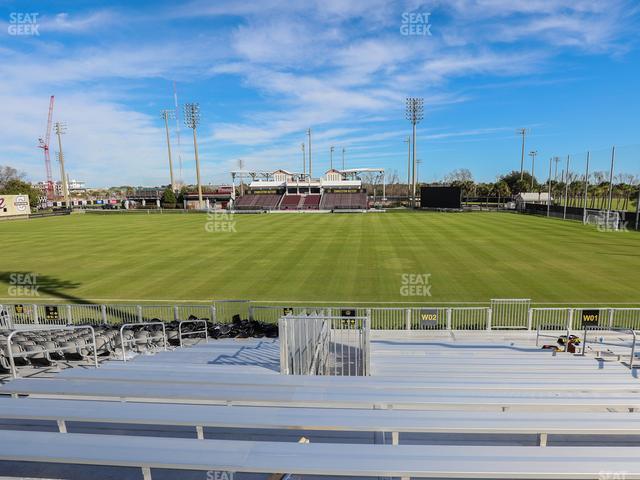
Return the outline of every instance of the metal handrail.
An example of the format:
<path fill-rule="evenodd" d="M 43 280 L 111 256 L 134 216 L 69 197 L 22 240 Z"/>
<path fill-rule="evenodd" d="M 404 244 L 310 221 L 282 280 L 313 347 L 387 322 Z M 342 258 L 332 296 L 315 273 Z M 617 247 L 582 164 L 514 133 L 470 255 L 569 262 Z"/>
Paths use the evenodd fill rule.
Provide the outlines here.
<path fill-rule="evenodd" d="M 633 372 L 633 363 L 635 356 L 636 345 L 637 337 L 635 330 L 631 329 L 611 327 L 599 327 L 597 326 L 589 328 L 588 326 L 585 326 L 584 331 L 584 341 L 582 353 L 583 356 L 586 355 L 587 337 L 587 331 L 611 331 L 615 332 L 631 334 L 633 340 L 632 341 L 629 363 L 629 369 Z"/>
<path fill-rule="evenodd" d="M 144 322 L 126 323 L 121 326 L 120 330 L 120 334 L 122 353 L 122 358 L 123 362 L 126 362 L 126 352 L 124 338 L 123 333 L 124 329 L 129 327 L 143 325 L 161 325 L 163 334 L 164 350 L 167 351 L 167 339 L 166 334 L 165 323 L 161 321 L 157 321 L 153 322 Z"/>
<path fill-rule="evenodd" d="M 180 321 L 178 326 L 179 340 L 180 347 L 183 347 L 183 343 L 182 340 L 183 336 L 182 331 L 182 323 L 204 323 L 204 330 L 198 330 L 190 332 L 185 332 L 184 336 L 203 333 L 205 334 L 205 342 L 208 343 L 208 325 L 207 320 L 201 319 L 193 319 L 187 320 Z"/>
<path fill-rule="evenodd" d="M 17 329 L 11 332 L 7 338 L 6 342 L 12 376 L 14 379 L 18 377 L 14 359 L 14 356 L 11 344 L 11 340 L 17 333 L 30 332 L 55 331 L 64 330 L 74 330 L 87 329 L 91 331 L 93 343 L 93 348 L 94 362 L 97 369 L 99 366 L 97 355 L 97 346 L 94 327 L 88 325 L 84 325 L 82 326 L 59 326 L 41 327 L 25 329 Z M 24 357 L 31 354 L 44 353 L 49 353 L 67 350 L 76 347 L 60 347 L 53 349 L 45 349 L 43 348 L 36 351 L 30 351 L 23 354 L 14 355 L 20 357 Z"/>
<path fill-rule="evenodd" d="M 539 339 L 540 337 L 549 338 L 557 338 L 557 335 L 542 335 L 540 334 L 541 330 L 541 327 L 548 326 L 555 326 L 555 324 L 549 323 L 543 323 L 545 324 L 540 324 L 537 326 L 536 333 L 536 347 L 539 347 Z M 566 326 L 566 330 L 567 344 L 565 350 L 566 351 L 568 351 L 568 345 L 570 334 L 570 328 Z M 561 330 L 556 330 L 559 331 Z"/>

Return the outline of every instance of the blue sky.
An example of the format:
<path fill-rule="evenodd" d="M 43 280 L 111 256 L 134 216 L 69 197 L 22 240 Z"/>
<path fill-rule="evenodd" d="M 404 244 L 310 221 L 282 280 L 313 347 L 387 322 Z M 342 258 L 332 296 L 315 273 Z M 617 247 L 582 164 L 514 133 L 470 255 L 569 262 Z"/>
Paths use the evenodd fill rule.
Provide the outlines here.
<path fill-rule="evenodd" d="M 329 147 L 334 144 L 336 161 L 345 147 L 347 167 L 383 167 L 406 179 L 406 146 L 402 141 L 411 129 L 404 117 L 404 98 L 408 95 L 425 97 L 425 117 L 419 128 L 418 152 L 421 180 L 438 180 L 453 169 L 469 168 L 477 180 L 492 181 L 498 174 L 520 167 L 520 141 L 515 129 L 528 127 L 527 151 L 538 150 L 536 174 L 546 179 L 549 157 L 571 155 L 571 168 L 582 171 L 586 150 L 593 150 L 592 170 L 607 170 L 611 145 L 618 145 L 618 170 L 640 175 L 640 142 L 638 135 L 640 56 L 639 46 L 640 8 L 637 2 L 618 0 L 458 0 L 425 2 L 324 0 L 294 1 L 87 2 L 77 0 L 49 2 L 0 2 L 0 164 L 14 165 L 35 181 L 44 178 L 43 154 L 35 145 L 45 129 L 49 95 L 56 95 L 54 120 L 66 122 L 69 131 L 63 138 L 68 173 L 92 186 L 167 184 L 168 174 L 161 109 L 173 107 L 173 81 L 177 87 L 179 102 L 199 101 L 202 115 L 198 139 L 205 183 L 227 183 L 240 158 L 248 169 L 301 169 L 300 145 L 309 126 L 313 131 L 314 174 L 329 168 Z M 177 152 L 176 123 L 171 124 L 176 173 L 182 156 L 182 177 L 188 183 L 195 179 L 191 131 L 180 125 L 181 151 Z M 401 35 L 403 13 L 429 14 L 430 35 Z M 11 35 L 14 13 L 37 13 L 38 35 Z M 54 178 L 59 176 L 57 162 L 53 161 Z"/>

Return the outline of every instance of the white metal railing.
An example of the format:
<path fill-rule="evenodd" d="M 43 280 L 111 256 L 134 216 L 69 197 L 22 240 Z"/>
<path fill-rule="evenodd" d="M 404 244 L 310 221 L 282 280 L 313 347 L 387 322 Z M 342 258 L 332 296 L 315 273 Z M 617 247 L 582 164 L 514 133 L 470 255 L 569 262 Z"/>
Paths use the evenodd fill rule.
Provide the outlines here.
<path fill-rule="evenodd" d="M 568 342 L 569 342 L 571 334 L 570 328 L 568 326 L 564 329 L 560 328 L 558 330 L 557 325 L 549 324 L 539 323 L 536 328 L 536 347 L 540 347 L 539 342 L 540 338 L 552 338 L 556 340 L 556 345 L 559 340 L 557 332 L 566 330 L 566 340 L 565 347 L 568 347 Z M 554 331 L 557 333 L 549 334 L 541 333 L 548 331 Z M 564 350 L 568 352 L 568 348 Z"/>
<path fill-rule="evenodd" d="M 18 376 L 14 358 L 30 356 L 43 353 L 49 353 L 77 349 L 81 347 L 87 347 L 87 345 L 57 346 L 53 348 L 46 348 L 39 346 L 35 349 L 16 353 L 14 354 L 12 346 L 12 340 L 15 335 L 27 332 L 33 332 L 62 331 L 87 329 L 90 330 L 92 337 L 93 355 L 96 368 L 99 366 L 97 355 L 97 348 L 95 331 L 92 326 L 87 325 L 83 326 L 48 326 L 26 329 L 15 330 L 10 333 L 6 340 L 7 350 L 12 377 L 17 378 Z"/>
<path fill-rule="evenodd" d="M 281 317 L 278 322 L 279 328 L 281 373 L 293 375 L 368 375 L 370 371 L 370 350 L 369 317 L 340 317 L 321 315 L 297 316 L 287 315 Z"/>
<path fill-rule="evenodd" d="M 206 305 L 175 305 L 169 304 L 147 305 L 115 304 L 3 304 L 0 308 L 0 331 L 42 325 L 120 325 L 124 323 L 149 323 L 155 321 L 172 322 L 196 318 L 200 320 L 209 319 L 215 322 L 227 323 L 232 320 L 233 315 L 269 323 L 277 323 L 279 318 L 288 314 L 298 316 L 310 315 L 366 317 L 370 312 L 370 329 L 375 330 L 477 330 L 520 329 L 534 331 L 541 325 L 543 329 L 564 330 L 567 326 L 572 330 L 582 330 L 582 311 L 597 311 L 598 325 L 603 326 L 640 330 L 640 308 L 619 308 L 607 306 L 593 307 L 532 307 L 528 299 L 494 299 L 489 306 L 435 306 L 364 307 L 260 305 L 245 301 L 219 301 Z"/>
<path fill-rule="evenodd" d="M 615 332 L 631 335 L 631 344 L 621 343 L 611 343 L 611 340 L 604 341 L 604 339 L 598 343 L 598 345 L 620 347 L 625 348 L 629 348 L 630 350 L 628 365 L 633 374 L 637 337 L 637 335 L 634 329 L 607 327 L 584 326 L 584 333 L 582 355 L 586 355 L 588 340 L 588 332 L 599 332 L 601 335 L 607 332 Z M 603 352 L 597 352 L 598 355 Z"/>
<path fill-rule="evenodd" d="M 491 299 L 492 319 L 492 328 L 503 329 L 524 329 L 528 328 L 528 324 L 529 312 L 531 303 L 531 299 Z"/>
<path fill-rule="evenodd" d="M 179 343 L 180 347 L 183 347 L 183 337 L 195 335 L 204 333 L 205 342 L 208 343 L 208 329 L 207 320 L 201 319 L 192 319 L 188 320 L 184 320 L 179 322 L 178 329 L 178 333 Z M 186 323 L 203 323 L 205 327 L 201 330 L 195 330 L 183 333 L 182 329 L 182 325 Z"/>
<path fill-rule="evenodd" d="M 136 326 L 161 325 L 162 329 L 162 335 L 164 350 L 167 351 L 167 338 L 166 334 L 165 323 L 161 321 L 156 322 L 140 322 L 128 323 L 122 324 L 119 331 L 120 339 L 120 344 L 122 351 L 122 361 L 126 363 L 126 345 L 129 344 L 136 343 L 137 339 L 133 338 L 125 343 L 124 334 L 124 330 Z"/>

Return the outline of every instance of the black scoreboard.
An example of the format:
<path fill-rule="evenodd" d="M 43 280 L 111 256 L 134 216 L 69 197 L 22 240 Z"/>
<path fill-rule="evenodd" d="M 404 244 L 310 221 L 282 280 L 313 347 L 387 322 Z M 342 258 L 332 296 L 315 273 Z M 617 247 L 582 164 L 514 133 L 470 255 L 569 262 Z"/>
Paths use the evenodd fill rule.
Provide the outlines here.
<path fill-rule="evenodd" d="M 435 187 L 421 187 L 421 208 L 448 209 L 461 209 L 461 187 L 451 187 L 437 186 Z"/>

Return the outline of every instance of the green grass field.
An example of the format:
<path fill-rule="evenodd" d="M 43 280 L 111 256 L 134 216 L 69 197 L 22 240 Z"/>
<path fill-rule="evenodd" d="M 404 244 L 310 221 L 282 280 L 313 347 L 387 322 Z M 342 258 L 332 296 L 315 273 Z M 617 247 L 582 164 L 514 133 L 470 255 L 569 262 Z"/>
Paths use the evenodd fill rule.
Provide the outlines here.
<path fill-rule="evenodd" d="M 640 234 L 633 232 L 601 232 L 578 223 L 506 213 L 474 213 L 454 214 L 411 212 L 371 214 L 281 215 L 237 215 L 234 219 L 236 232 L 206 232 L 206 214 L 174 215 L 74 215 L 66 217 L 0 222 L 0 238 L 3 250 L 0 271 L 0 296 L 4 302 L 17 302 L 11 295 L 11 273 L 37 273 L 40 297 L 25 301 L 68 301 L 117 302 L 142 300 L 159 302 L 222 299 L 246 299 L 266 301 L 334 302 L 484 302 L 492 298 L 530 298 L 537 303 L 640 303 Z M 403 274 L 430 274 L 431 296 L 401 294 Z"/>

